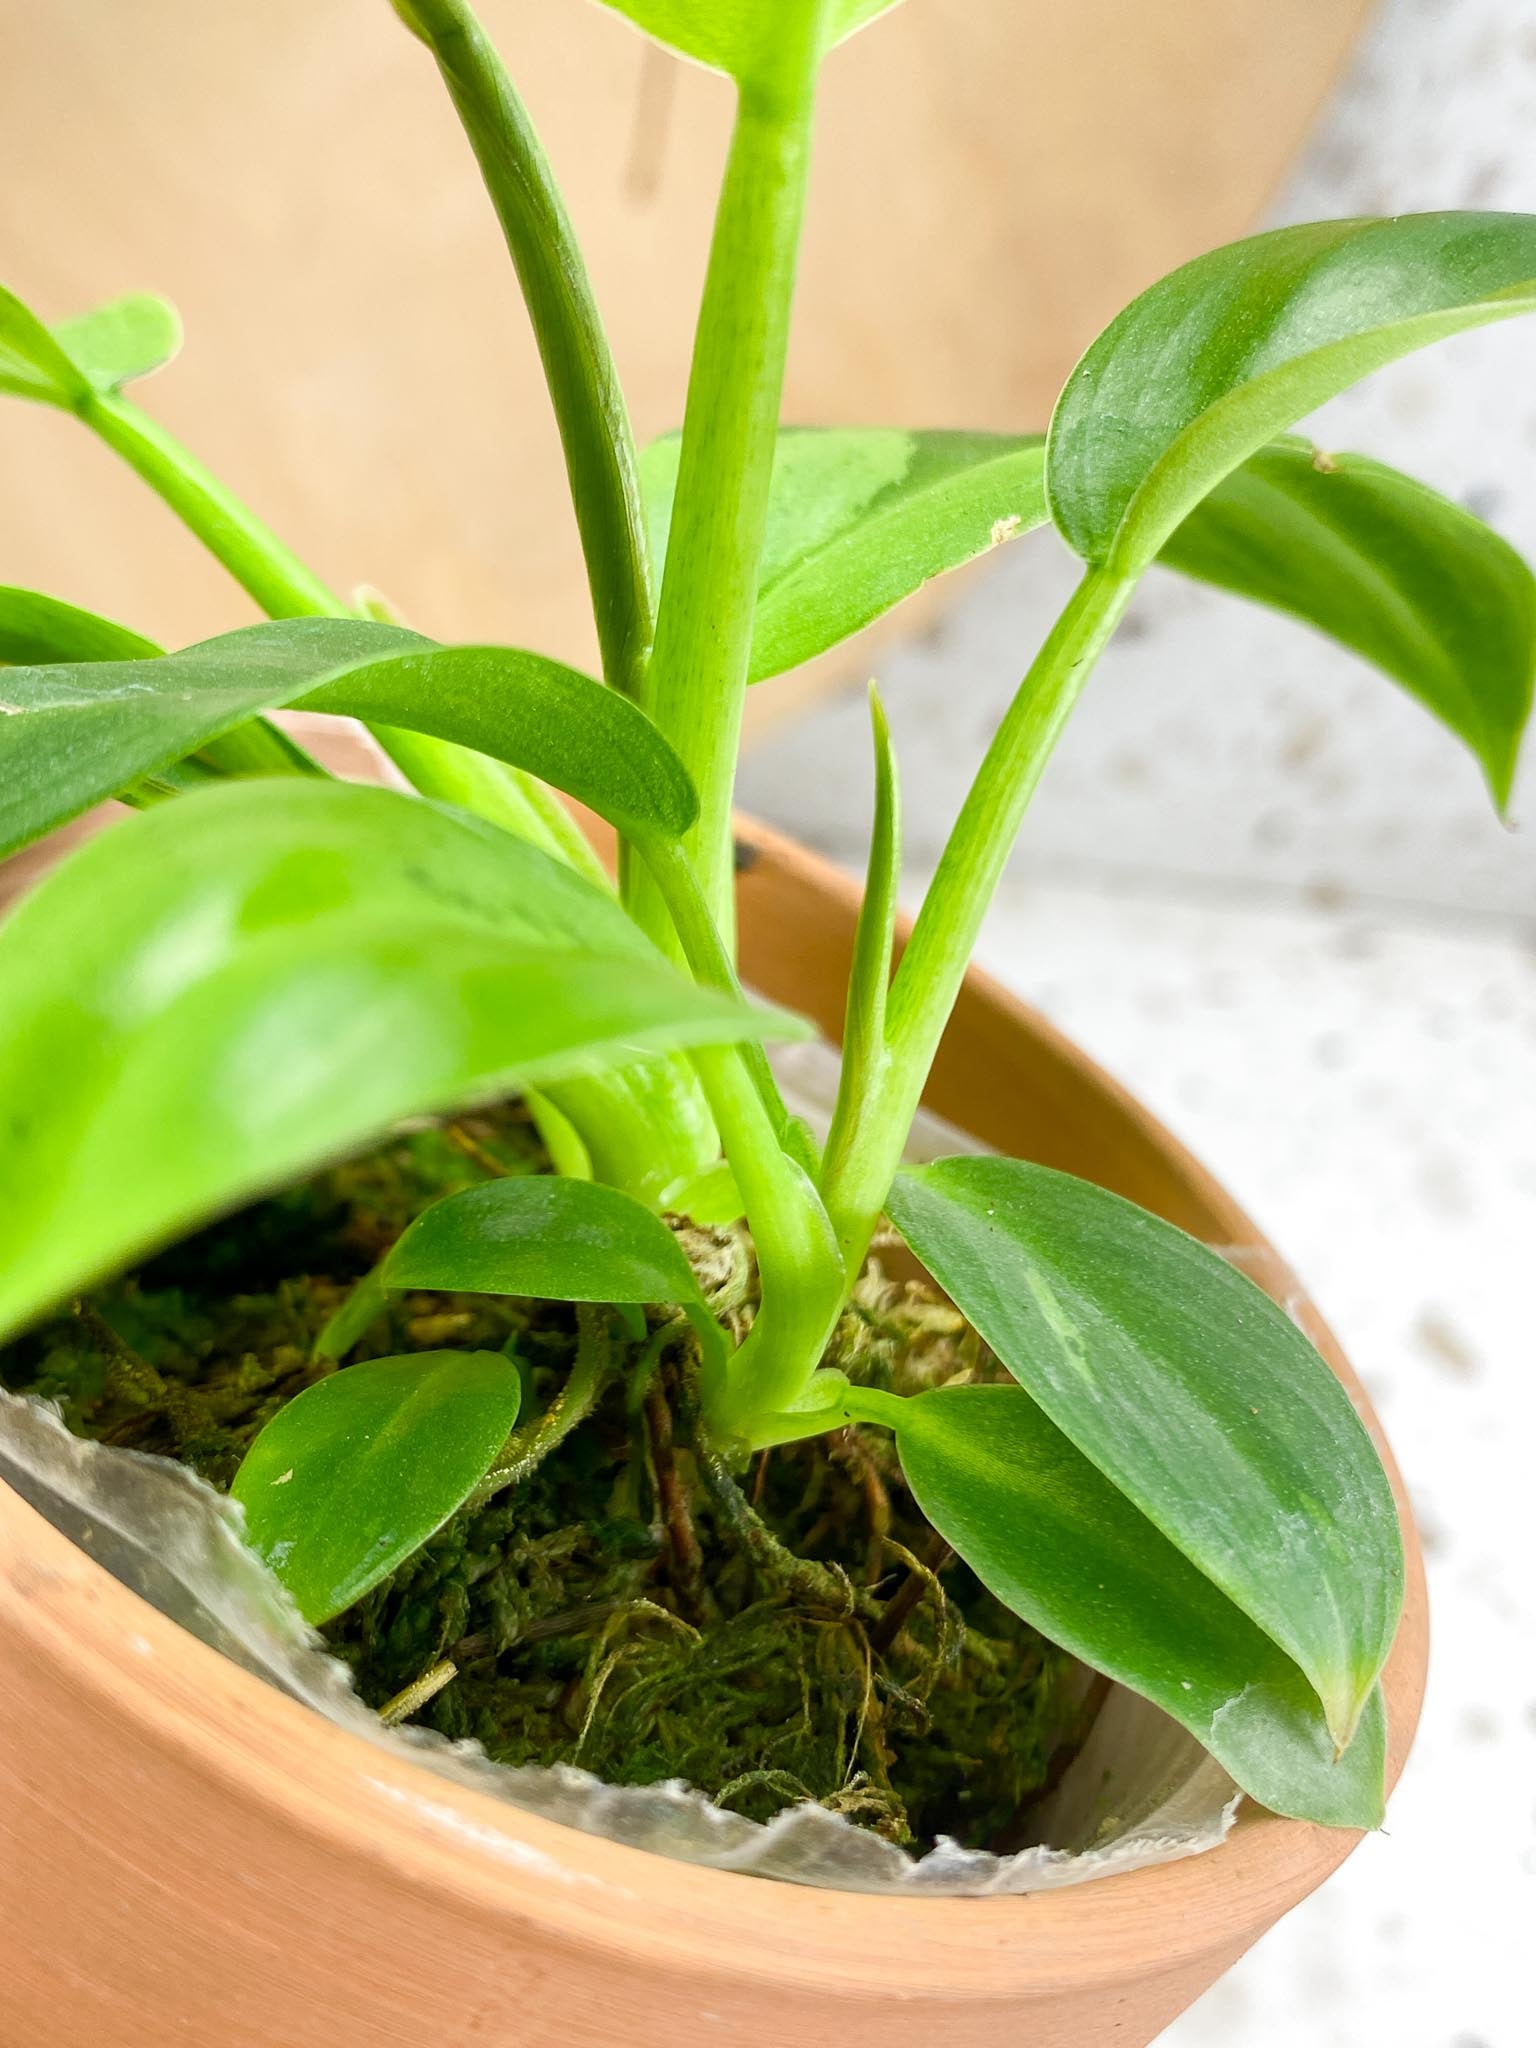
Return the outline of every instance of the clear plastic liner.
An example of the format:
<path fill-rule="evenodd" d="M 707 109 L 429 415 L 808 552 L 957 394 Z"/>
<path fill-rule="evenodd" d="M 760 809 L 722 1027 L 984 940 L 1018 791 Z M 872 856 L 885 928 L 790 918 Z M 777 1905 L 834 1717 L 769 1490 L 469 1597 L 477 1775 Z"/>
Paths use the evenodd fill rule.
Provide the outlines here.
<path fill-rule="evenodd" d="M 386 1727 L 354 1694 L 350 1674 L 301 1620 L 283 1589 L 242 1541 L 240 1509 L 174 1462 L 76 1439 L 46 1404 L 0 1392 L 0 1478 L 133 1592 L 235 1662 L 372 1744 L 409 1756 L 422 1768 L 422 1806 L 432 1805 L 431 1773 L 573 1828 L 693 1863 L 841 1890 L 959 1896 L 1016 1895 L 1176 1860 L 1218 1845 L 1231 1827 L 1240 1795 L 1226 1773 L 1171 1718 L 1120 1687 L 1113 1688 L 1084 1748 L 1038 1815 L 1038 1842 L 1002 1857 L 946 1841 L 917 1857 L 818 1806 L 803 1803 L 764 1825 L 723 1809 L 679 1781 L 641 1788 L 612 1786 L 574 1767 L 510 1767 L 493 1764 L 474 1743 L 454 1744 L 426 1729 Z M 814 1121 L 827 1099 L 827 1055 L 800 1051 L 788 1076 L 801 1111 Z M 913 1156 L 976 1148 L 973 1141 L 927 1118 L 914 1135 Z M 508 1815 L 508 1852 L 516 1852 L 516 1818 Z"/>

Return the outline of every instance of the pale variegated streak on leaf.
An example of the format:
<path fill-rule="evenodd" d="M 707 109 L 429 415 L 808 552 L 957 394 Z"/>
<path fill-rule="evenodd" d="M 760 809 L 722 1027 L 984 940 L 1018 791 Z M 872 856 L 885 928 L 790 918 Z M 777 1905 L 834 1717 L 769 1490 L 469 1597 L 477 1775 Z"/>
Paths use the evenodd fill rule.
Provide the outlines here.
<path fill-rule="evenodd" d="M 517 1087 L 627 1065 L 649 1053 L 806 1032 L 800 1022 L 694 985 L 663 961 L 607 893 L 501 829 L 390 790 L 294 777 L 224 784 L 145 812 L 89 843 L 53 872 L 0 926 L 0 1334 L 196 1224 L 376 1137 L 400 1118 L 501 1097 Z"/>
<path fill-rule="evenodd" d="M 1318 1694 L 1336 1741 L 1347 1743 L 1390 1649 L 1403 1602 L 1404 1559 L 1395 1499 L 1377 1452 L 1339 1379 L 1292 1320 L 1246 1277 L 1196 1239 L 1085 1180 L 1016 1160 L 952 1158 L 900 1173 L 888 1199 L 892 1219 L 927 1268 L 1054 1424 L 1113 1486 L 1300 1667 Z"/>
<path fill-rule="evenodd" d="M 1386 1730 L 1382 1691 L 1371 1689 L 1350 1746 L 1339 1756 L 1315 1693 L 1295 1663 L 1125 1499 L 1019 1387 L 967 1385 L 890 1402 L 904 1476 L 925 1515 L 997 1598 L 1083 1661 L 1150 1699 L 1203 1742 L 1243 1789 L 1274 1811 L 1332 1826 L 1374 1828 L 1383 1819 Z"/>
<path fill-rule="evenodd" d="M 872 428 L 812 429 L 782 429 L 776 444 L 765 541 L 759 576 L 749 681 L 761 681 L 807 661 L 868 625 L 930 581 L 1045 523 L 1044 436 Z M 682 441 L 669 434 L 642 451 L 641 472 L 653 556 L 665 561 Z"/>

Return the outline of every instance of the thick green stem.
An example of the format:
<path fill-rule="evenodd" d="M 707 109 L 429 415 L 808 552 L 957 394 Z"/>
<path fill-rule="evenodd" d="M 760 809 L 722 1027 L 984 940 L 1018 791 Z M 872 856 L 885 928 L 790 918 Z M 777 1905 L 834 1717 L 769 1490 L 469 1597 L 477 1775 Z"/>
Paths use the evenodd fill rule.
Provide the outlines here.
<path fill-rule="evenodd" d="M 686 842 L 714 924 L 734 951 L 733 864 L 730 815 L 806 185 L 822 9 L 816 0 L 783 0 L 773 76 L 743 89 L 716 219 L 688 391 L 675 505 L 653 651 L 642 699 L 691 772 L 701 813 Z M 638 919 L 659 943 L 668 943 L 666 912 L 648 878 L 635 874 L 628 892 Z"/>
<path fill-rule="evenodd" d="M 396 13 L 433 54 L 480 166 L 521 285 L 561 436 L 586 564 L 605 679 L 628 694 L 637 695 L 652 636 L 653 606 L 644 521 L 631 423 L 581 253 L 535 128 L 491 44 L 465 0 L 392 0 Z"/>
<path fill-rule="evenodd" d="M 850 1279 L 862 1264 L 900 1159 L 938 1044 L 961 987 L 981 926 L 1041 773 L 1096 660 L 1125 609 L 1137 580 L 1090 567 L 1041 649 L 992 741 L 951 833 L 890 990 L 885 1021 L 886 1060 L 856 1112 L 848 1116 L 827 1156 L 821 1185 Z"/>

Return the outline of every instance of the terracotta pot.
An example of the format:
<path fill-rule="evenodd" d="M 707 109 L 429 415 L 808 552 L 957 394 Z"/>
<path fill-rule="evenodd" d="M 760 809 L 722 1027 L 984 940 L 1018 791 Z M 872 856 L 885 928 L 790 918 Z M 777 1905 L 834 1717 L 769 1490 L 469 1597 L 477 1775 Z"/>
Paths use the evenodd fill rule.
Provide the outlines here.
<path fill-rule="evenodd" d="M 1022 1899 L 918 1901 L 823 1892 L 687 1866 L 572 1832 L 440 1780 L 338 1728 L 224 1660 L 120 1586 L 14 1495 L 0 1487 L 0 1915 L 10 1950 L 0 1983 L 2 2048 L 406 2048 L 705 2048 L 835 2040 L 844 2048 L 915 2038 L 927 2047 L 1139 2048 L 1349 1855 L 1359 1838 L 1248 1812 L 1220 1850 L 1170 1866 Z M 1092 1176 L 1215 1242 L 1262 1244 L 1246 1217 L 1155 1121 L 1058 1035 L 981 975 L 970 977 L 930 1090 L 932 1107 L 1003 1148 Z M 838 1026 L 857 892 L 832 869 L 770 834 L 748 827 L 740 892 L 747 976 L 830 1031 Z M 1409 1568 L 1407 1614 L 1386 1676 L 1395 1781 L 1419 1715 L 1426 1656 L 1426 1602 L 1419 1545 L 1404 1502 Z M 1326 1331 L 1314 1332 L 1363 1409 L 1364 1395 Z"/>

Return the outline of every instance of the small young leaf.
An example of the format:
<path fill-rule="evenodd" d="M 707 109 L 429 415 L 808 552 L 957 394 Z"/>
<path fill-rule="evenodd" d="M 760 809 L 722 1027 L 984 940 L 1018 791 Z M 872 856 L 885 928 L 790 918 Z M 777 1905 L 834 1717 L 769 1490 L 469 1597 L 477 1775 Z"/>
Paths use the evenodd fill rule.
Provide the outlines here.
<path fill-rule="evenodd" d="M 1085 559 L 1131 575 L 1149 563 L 1192 508 L 1247 456 L 1340 391 L 1399 356 L 1449 335 L 1536 308 L 1536 216 L 1488 213 L 1438 213 L 1316 223 L 1283 228 L 1212 251 L 1172 272 L 1130 304 L 1094 342 L 1071 375 L 1056 408 L 1048 439 L 1047 484 L 1053 517 L 1065 540 Z"/>
<path fill-rule="evenodd" d="M 596 1182 L 541 1175 L 479 1184 L 434 1203 L 407 1228 L 378 1268 L 369 1306 L 385 1291 L 420 1289 L 621 1305 L 675 1303 L 688 1315 L 712 1359 L 723 1357 L 723 1338 L 676 1236 L 659 1217 L 629 1195 Z M 352 1328 L 346 1305 L 338 1318 L 347 1349 L 361 1331 Z M 323 1334 L 319 1347 L 323 1355 L 332 1351 Z"/>
<path fill-rule="evenodd" d="M 297 706 L 433 735 L 508 761 L 578 798 L 621 829 L 679 834 L 691 823 L 696 808 L 691 783 L 672 749 L 639 707 L 587 677 L 545 657 L 509 648 L 440 647 L 402 628 L 370 621 L 312 617 L 253 626 L 160 658 L 11 668 L 0 680 L 0 794 L 0 853 L 12 851 L 144 775 L 150 775 L 231 730 L 265 707 Z"/>
<path fill-rule="evenodd" d="M 1011 1387 L 960 1387 L 889 1403 L 904 1475 L 925 1515 L 998 1598 L 1061 1646 L 1156 1703 L 1202 1741 L 1245 1791 L 1276 1812 L 1335 1826 L 1374 1828 L 1384 1816 L 1385 1721 L 1379 1688 L 1370 1691 L 1353 1741 L 1340 1758 L 1312 1688 L 1300 1670 L 1082 1456 L 1025 1392 Z"/>
<path fill-rule="evenodd" d="M 299 777 L 223 784 L 142 813 L 76 851 L 0 925 L 0 1333 L 172 1235 L 374 1137 L 398 1119 L 633 1062 L 649 1052 L 804 1033 L 800 1023 L 695 985 L 664 963 L 611 897 L 548 856 L 494 827 L 389 790 Z"/>
<path fill-rule="evenodd" d="M 56 324 L 52 331 L 59 344 L 96 390 L 113 391 L 162 367 L 179 353 L 183 337 L 179 314 L 168 301 L 151 293 L 137 293 L 118 298 L 86 313 Z"/>
<path fill-rule="evenodd" d="M 1348 1742 L 1390 1648 L 1402 1602 L 1404 1567 L 1397 1506 L 1375 1450 L 1340 1382 L 1297 1327 L 1250 1280 L 1193 1238 L 1089 1182 L 1037 1166 L 995 1157 L 964 1157 L 902 1172 L 890 1194 L 889 1212 L 916 1254 L 1053 1423 L 1098 1470 L 1300 1667 L 1317 1691 L 1337 1743 Z"/>
<path fill-rule="evenodd" d="M 14 295 L 0 286 L 0 392 L 53 404 L 72 411 L 89 401 L 94 387 L 45 325 Z"/>
<path fill-rule="evenodd" d="M 150 294 L 132 294 L 49 329 L 19 298 L 0 287 L 0 391 L 77 412 L 88 405 L 94 393 L 110 391 L 158 367 L 175 355 L 181 340 L 180 320 L 169 303 Z"/>
<path fill-rule="evenodd" d="M 656 40 L 706 66 L 725 72 L 749 84 L 772 70 L 775 51 L 782 37 L 784 13 L 791 8 L 821 13 L 820 46 L 826 51 L 893 7 L 900 0 L 602 0 Z M 394 0 L 408 21 L 413 0 Z"/>
<path fill-rule="evenodd" d="M 748 681 L 762 681 L 810 660 L 875 620 L 929 581 L 1046 522 L 1044 437 L 873 429 L 786 429 L 777 438 Z M 659 563 L 665 559 L 681 448 L 681 436 L 669 435 L 647 446 L 639 459 L 653 554 Z"/>
<path fill-rule="evenodd" d="M 282 1407 L 253 1441 L 235 1479 L 231 1492 L 245 1511 L 247 1539 L 286 1586 L 305 1619 L 317 1626 L 355 1603 L 419 1549 L 464 1502 L 497 1456 L 518 1417 L 521 1383 L 515 1364 L 499 1353 L 438 1351 L 368 1361 L 319 1380 Z"/>
<path fill-rule="evenodd" d="M 1496 804 L 1507 805 L 1523 730 L 1530 715 L 1536 658 L 1536 579 L 1518 553 L 1470 512 L 1394 469 L 1359 454 L 1321 456 L 1305 441 L 1286 437 L 1260 451 L 1216 486 L 1166 542 L 1159 559 L 1171 568 L 1298 616 L 1362 655 L 1400 683 L 1469 746 L 1483 768 Z"/>

